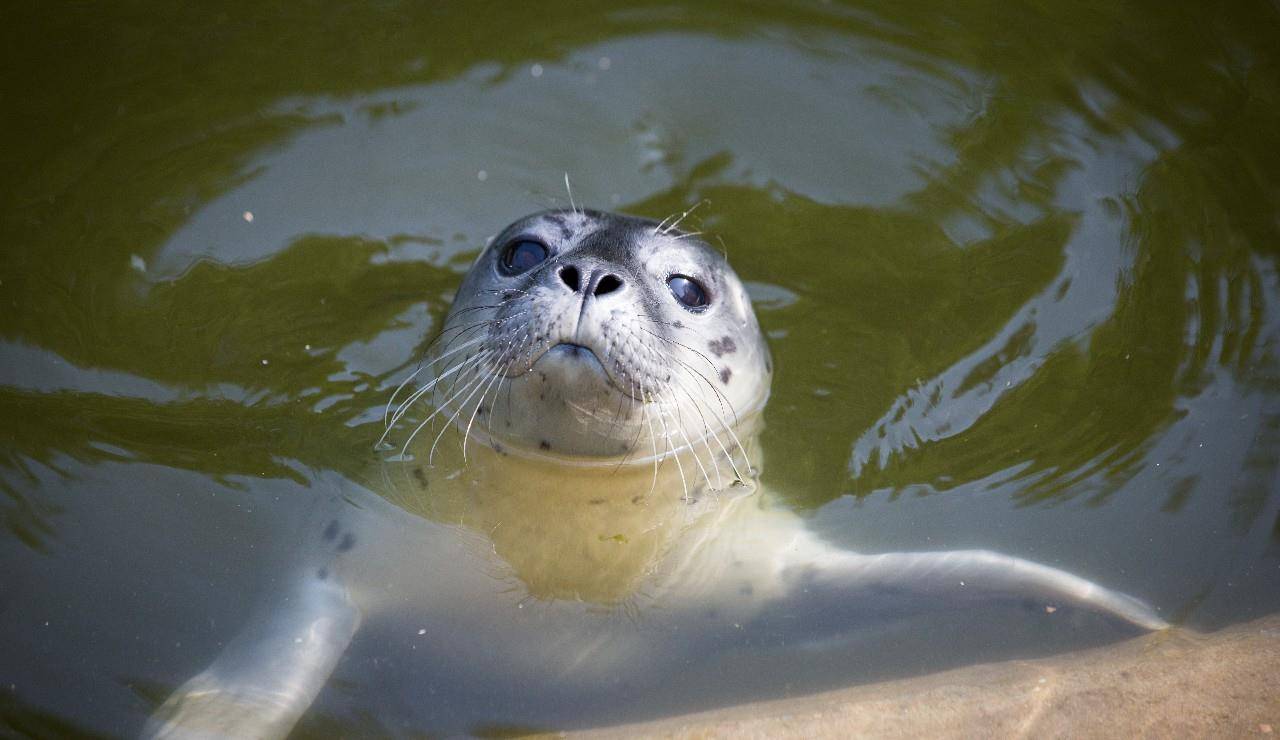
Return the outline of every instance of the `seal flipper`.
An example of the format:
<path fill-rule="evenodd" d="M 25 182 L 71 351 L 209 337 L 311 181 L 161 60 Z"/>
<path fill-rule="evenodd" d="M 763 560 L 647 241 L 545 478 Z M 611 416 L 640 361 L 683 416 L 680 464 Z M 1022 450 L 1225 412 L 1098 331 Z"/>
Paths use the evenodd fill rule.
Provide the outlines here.
<path fill-rule="evenodd" d="M 336 521 L 326 528 L 322 539 L 331 553 L 319 569 L 312 563 L 298 575 L 294 587 L 278 598 L 271 599 L 206 669 L 180 686 L 157 710 L 144 727 L 144 738 L 285 738 L 325 684 L 358 629 L 361 617 L 333 565 L 333 556 L 350 548 L 353 538 L 341 532 Z"/>
<path fill-rule="evenodd" d="M 1170 626 L 1144 602 L 1062 570 L 1031 561 L 985 550 L 891 553 L 868 555 L 822 548 L 817 552 L 810 551 L 808 558 L 789 567 L 783 573 L 783 579 L 799 582 L 809 581 L 843 590 L 878 589 L 949 598 L 990 599 L 1004 597 L 1038 598 L 1048 605 L 1060 604 L 1088 609 L 1121 619 L 1148 630 L 1161 630 Z"/>

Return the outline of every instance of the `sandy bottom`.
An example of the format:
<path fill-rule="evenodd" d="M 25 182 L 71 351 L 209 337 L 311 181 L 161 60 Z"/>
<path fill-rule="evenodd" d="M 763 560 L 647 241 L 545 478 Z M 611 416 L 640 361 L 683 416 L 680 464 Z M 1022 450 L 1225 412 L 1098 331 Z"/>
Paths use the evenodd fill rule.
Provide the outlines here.
<path fill-rule="evenodd" d="M 1280 614 L 1206 635 L 1177 629 L 1151 634 L 1116 645 L 1041 659 L 972 666 L 921 677 L 853 687 L 799 698 L 764 702 L 580 733 L 582 737 L 760 738 L 883 737 L 1257 737 L 1280 738 Z"/>

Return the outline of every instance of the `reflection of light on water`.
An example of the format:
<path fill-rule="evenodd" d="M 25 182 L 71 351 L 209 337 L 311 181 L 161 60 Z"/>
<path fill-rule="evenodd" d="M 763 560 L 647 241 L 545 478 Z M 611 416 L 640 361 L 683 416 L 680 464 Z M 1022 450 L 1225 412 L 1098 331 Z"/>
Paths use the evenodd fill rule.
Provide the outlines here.
<path fill-rule="evenodd" d="M 280 146 L 256 154 L 244 165 L 241 184 L 205 205 L 168 239 L 153 261 L 158 278 L 179 274 L 202 256 L 226 263 L 257 261 L 281 251 L 302 235 L 346 234 L 381 240 L 404 234 L 444 240 L 458 233 L 466 236 L 451 254 L 475 248 L 477 227 L 492 229 L 529 210 L 566 205 L 560 179 L 567 171 L 586 204 L 599 207 L 639 202 L 676 184 L 697 164 L 728 151 L 733 164 L 715 179 L 762 187 L 775 185 L 820 201 L 887 206 L 921 185 L 917 161 L 944 165 L 954 157 L 937 133 L 966 114 L 960 82 L 938 82 L 887 57 L 867 53 L 843 37 L 811 39 L 830 54 L 812 54 L 788 44 L 758 39 L 748 42 L 663 35 L 621 39 L 580 51 L 561 63 L 536 63 L 523 75 L 502 76 L 501 70 L 485 64 L 452 81 L 351 96 L 282 99 L 272 113 L 307 123 Z M 829 147 L 795 145 L 796 140 L 819 141 L 828 134 L 831 120 L 856 133 Z M 750 118 L 730 113 L 745 108 L 754 110 Z M 593 85 L 585 77 L 608 72 Z M 614 64 L 625 57 L 637 64 Z M 970 75 L 956 68 L 959 81 Z"/>
<path fill-rule="evenodd" d="M 1052 127 L 1062 135 L 1045 145 L 1037 158 L 1057 157 L 1075 165 L 1054 191 L 1053 211 L 1080 214 L 1065 249 L 1067 258 L 1059 278 L 1010 317 L 1002 329 L 980 347 L 933 378 L 919 379 L 916 386 L 903 391 L 887 411 L 854 442 L 848 466 L 856 478 L 868 464 L 884 467 L 891 458 L 935 441 L 960 435 L 973 426 L 1004 397 L 1035 376 L 1049 354 L 1064 343 L 1087 342 L 1088 333 L 1114 309 L 1117 286 L 1131 267 L 1122 249 L 1128 238 L 1127 223 L 1113 214 L 1099 199 L 1099 194 L 1125 194 L 1133 185 L 1133 178 L 1153 161 L 1160 153 L 1129 133 L 1103 139 L 1075 115 L 1062 115 Z M 1034 221 L 1043 211 L 1018 198 L 1016 186 L 984 188 L 977 199 L 981 208 L 1018 221 Z M 1027 331 L 1019 351 L 1011 355 L 1006 352 L 1012 341 Z M 974 384 L 980 366 L 995 367 Z M 1062 293 L 1063 280 L 1070 282 Z"/>

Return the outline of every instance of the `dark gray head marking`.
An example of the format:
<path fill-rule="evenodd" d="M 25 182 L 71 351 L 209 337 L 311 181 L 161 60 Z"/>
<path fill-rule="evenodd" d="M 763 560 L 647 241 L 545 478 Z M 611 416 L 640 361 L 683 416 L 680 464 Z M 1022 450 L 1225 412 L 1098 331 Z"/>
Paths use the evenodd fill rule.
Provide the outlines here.
<path fill-rule="evenodd" d="M 735 343 L 732 337 L 726 335 L 720 339 L 714 340 L 708 343 L 708 347 L 713 354 L 718 357 L 735 352 L 737 348 Z"/>

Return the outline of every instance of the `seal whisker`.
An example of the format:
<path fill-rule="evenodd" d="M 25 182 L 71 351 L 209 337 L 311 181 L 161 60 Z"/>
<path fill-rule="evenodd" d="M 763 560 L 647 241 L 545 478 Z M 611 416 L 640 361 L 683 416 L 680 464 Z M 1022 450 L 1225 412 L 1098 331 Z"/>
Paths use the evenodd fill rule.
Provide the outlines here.
<path fill-rule="evenodd" d="M 392 417 L 391 407 L 400 391 L 410 382 L 423 370 L 426 369 L 461 350 L 481 342 L 484 338 L 475 338 L 465 343 L 456 349 L 441 355 L 425 365 L 421 365 L 403 381 L 399 385 L 395 390 L 390 398 L 384 411 L 384 425 L 388 428 L 392 427 L 391 415 Z M 397 407 L 398 412 L 402 407 Z"/>
<path fill-rule="evenodd" d="M 481 355 L 477 354 L 452 366 L 446 371 L 421 388 L 417 390 L 405 400 L 397 410 L 379 440 L 378 446 L 385 442 L 387 436 L 412 405 L 428 392 L 433 390 L 440 381 L 461 371 L 469 364 L 473 365 L 477 363 Z"/>
<path fill-rule="evenodd" d="M 388 424 L 387 417 L 391 407 L 400 391 L 422 370 L 430 367 L 453 353 L 447 351 L 424 365 L 423 362 L 436 342 L 440 340 L 450 329 L 443 330 L 427 344 L 420 356 L 416 368 L 413 373 L 398 385 L 388 402 L 384 415 L 384 424 Z M 452 337 L 445 345 L 445 350 L 448 350 L 450 344 L 459 339 L 466 330 Z M 467 327 L 472 328 L 486 324 L 489 320 Z"/>
<path fill-rule="evenodd" d="M 672 381 L 693 403 L 694 408 L 701 417 L 706 436 L 713 436 L 724 451 L 736 476 L 741 480 L 741 474 L 728 451 L 724 446 L 717 433 L 712 430 L 708 424 L 696 397 L 680 379 L 679 374 L 672 376 Z M 677 369 L 700 378 L 702 377 L 690 366 L 677 358 L 665 355 L 662 359 L 673 359 L 680 365 Z M 718 418 L 722 427 L 728 428 L 722 411 Z M 709 457 L 714 462 L 714 455 L 711 450 L 709 441 L 706 445 Z M 653 348 L 647 348 L 651 355 L 658 355 L 657 350 Z M 686 441 L 692 450 L 693 444 L 686 435 Z M 719 480 L 720 470 L 719 466 L 715 466 Z M 680 422 L 683 428 L 683 420 L 682 415 Z M 745 459 L 745 450 L 742 451 Z M 698 454 L 693 450 L 693 454 Z"/>
<path fill-rule="evenodd" d="M 636 433 L 625 454 L 620 458 L 618 463 L 614 469 L 615 473 L 629 460 L 638 448 L 639 439 L 643 429 L 640 423 L 636 423 Z M 635 402 L 636 385 L 634 381 L 630 381 L 630 392 L 626 396 L 631 402 Z M 644 411 L 644 406 L 642 405 L 640 410 Z"/>
<path fill-rule="evenodd" d="M 486 377 L 477 372 L 458 393 L 454 395 L 441 404 L 438 410 L 444 410 L 461 396 L 466 395 L 457 405 L 457 410 L 449 416 L 432 443 L 428 456 L 428 466 L 433 465 L 435 451 L 444 434 L 451 428 L 454 422 L 460 415 L 469 401 L 484 384 Z"/>
<path fill-rule="evenodd" d="M 660 455 L 657 444 L 655 430 L 649 412 L 649 399 L 646 397 L 645 402 L 641 407 L 645 422 L 648 427 L 650 434 L 650 438 L 653 451 L 653 457 L 654 469 L 652 482 L 649 491 L 651 494 L 656 488 L 658 478 L 660 462 Z M 662 460 L 666 460 L 663 456 Z"/>
<path fill-rule="evenodd" d="M 462 446 L 462 454 L 464 463 L 467 459 L 467 442 L 469 438 L 469 434 L 476 416 L 484 402 L 490 387 L 503 376 L 496 366 L 505 362 L 505 352 L 509 351 L 515 345 L 515 340 L 512 340 L 504 351 L 504 356 L 500 357 L 492 363 L 485 363 L 492 366 L 487 368 L 492 377 L 482 393 L 480 398 L 477 402 L 475 407 L 469 420 L 463 437 Z"/>
<path fill-rule="evenodd" d="M 677 228 L 682 221 L 704 204 L 709 204 L 710 200 L 704 199 L 696 203 L 691 207 L 680 215 L 680 217 L 667 226 L 661 233 L 665 236 Z"/>
<path fill-rule="evenodd" d="M 384 427 L 389 429 L 391 425 L 390 419 L 392 414 L 391 410 L 400 391 L 416 377 L 424 368 L 419 361 L 419 366 L 396 387 L 384 408 Z"/>
<path fill-rule="evenodd" d="M 708 472 L 697 452 L 695 444 L 690 439 L 684 428 L 683 414 L 679 403 L 673 397 L 671 405 L 675 408 L 678 418 L 672 421 L 685 441 L 686 445 L 703 475 L 707 485 L 708 489 L 714 489 Z M 717 468 L 717 475 L 719 476 Z"/>
<path fill-rule="evenodd" d="M 480 326 L 484 326 L 497 320 L 495 319 L 488 319 L 474 323 L 464 327 L 460 327 L 455 325 L 451 326 L 447 323 L 445 327 L 423 348 L 422 357 L 425 358 L 435 344 L 443 339 L 451 332 L 458 332 L 458 334 L 448 340 L 450 342 L 454 341 L 461 336 L 465 332 Z M 454 317 L 450 316 L 447 321 Z"/>
<path fill-rule="evenodd" d="M 666 423 L 666 415 L 664 407 L 659 403 L 656 414 L 663 430 L 663 435 L 667 442 L 667 447 L 671 452 L 676 464 L 682 484 L 683 494 L 683 500 L 690 501 L 687 480 L 684 473 L 683 465 L 681 461 L 677 450 L 674 445 L 674 440 Z"/>
<path fill-rule="evenodd" d="M 708 410 L 714 413 L 722 429 L 729 434 L 743 456 L 744 464 L 749 465 L 749 456 L 734 432 L 733 429 L 725 415 L 725 411 L 724 406 L 727 401 L 722 395 L 717 395 L 717 399 L 720 405 L 719 412 L 711 408 L 709 404 L 705 404 Z M 733 456 L 725 448 L 725 452 L 729 459 L 730 464 L 739 480 L 746 480 L 742 475 L 733 460 Z M 696 378 L 702 377 L 687 366 L 680 369 Z M 736 412 L 734 414 L 734 425 L 738 423 Z M 719 443 L 719 437 L 717 433 L 716 438 Z M 695 402 L 698 400 L 691 395 Z M 721 445 L 723 449 L 723 443 Z"/>
<path fill-rule="evenodd" d="M 662 341 L 681 347 L 698 356 L 708 363 L 712 370 L 713 374 L 719 374 L 720 368 L 715 365 L 713 361 L 704 354 L 678 341 L 660 335 L 642 327 L 639 329 Z"/>
<path fill-rule="evenodd" d="M 436 408 L 433 412 L 416 427 L 404 444 L 401 455 L 403 457 L 407 452 L 408 447 L 413 441 L 416 436 L 425 426 L 428 423 L 448 407 L 442 404 Z M 476 358 L 485 358 L 489 353 L 479 353 Z M 467 386 L 464 386 L 464 392 L 470 385 L 470 379 Z M 479 363 L 472 363 L 472 368 Z"/>
<path fill-rule="evenodd" d="M 687 396 L 700 417 L 704 432 L 702 440 L 707 448 L 709 461 L 711 460 L 717 474 L 717 489 L 723 489 L 723 481 L 719 465 L 714 465 L 714 453 L 711 449 L 710 442 L 705 441 L 709 438 L 714 438 L 729 459 L 730 464 L 734 469 L 734 474 L 738 474 L 736 467 L 720 439 L 718 433 L 714 431 L 708 423 L 706 417 L 697 399 L 677 376 L 676 381 L 676 388 Z"/>
<path fill-rule="evenodd" d="M 734 424 L 738 423 L 737 413 L 732 404 L 716 386 L 713 382 L 704 376 L 691 366 L 671 353 L 667 358 L 679 364 L 693 376 L 704 383 L 717 397 L 723 409 L 726 404 L 734 417 Z M 719 370 L 705 355 L 681 343 L 666 338 L 642 328 L 642 330 L 661 340 L 677 345 L 700 356 L 710 364 L 714 372 L 718 374 Z"/>
<path fill-rule="evenodd" d="M 411 405 L 432 389 L 441 381 L 457 372 L 478 357 L 478 353 L 449 366 L 446 370 L 427 383 L 422 387 L 417 389 L 411 394 L 399 405 L 387 426 L 388 430 L 395 425 Z"/>
<path fill-rule="evenodd" d="M 579 213 L 579 211 L 574 200 L 568 174 L 565 171 L 564 176 L 564 181 L 572 209 L 575 214 Z"/>
<path fill-rule="evenodd" d="M 742 454 L 742 463 L 750 469 L 751 458 L 742 443 L 733 429 L 740 422 L 737 419 L 737 412 L 733 410 L 733 425 L 724 416 L 724 405 L 727 401 L 722 394 L 718 394 L 718 400 L 721 404 L 717 417 L 725 434 L 728 434 L 737 448 Z M 733 461 L 733 457 L 727 450 L 723 452 L 728 454 L 728 461 L 733 470 L 733 475 L 736 475 L 738 479 L 744 481 L 746 480 Z M 701 378 L 700 376 L 686 366 L 686 372 Z M 717 411 L 708 404 L 706 409 L 713 412 Z M 732 405 L 730 409 L 732 412 Z"/>

